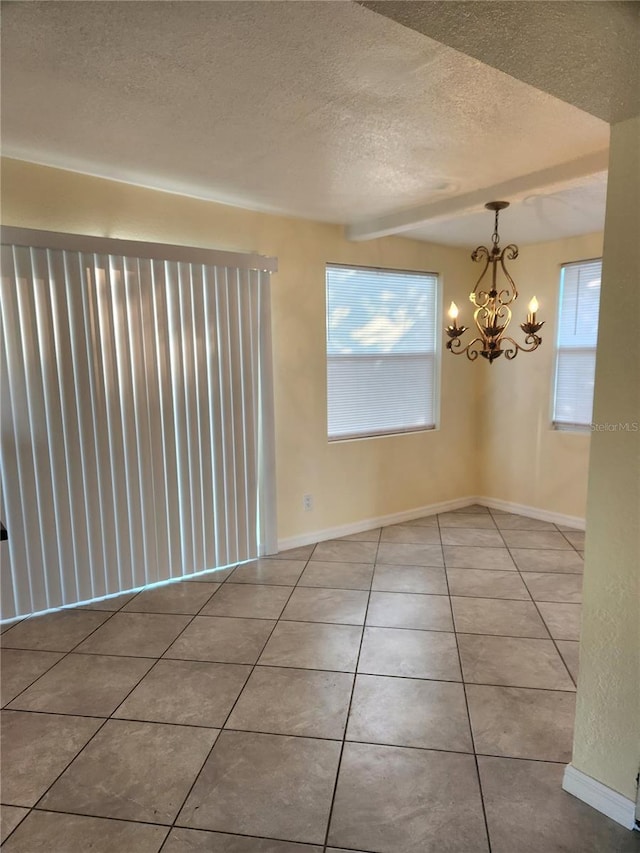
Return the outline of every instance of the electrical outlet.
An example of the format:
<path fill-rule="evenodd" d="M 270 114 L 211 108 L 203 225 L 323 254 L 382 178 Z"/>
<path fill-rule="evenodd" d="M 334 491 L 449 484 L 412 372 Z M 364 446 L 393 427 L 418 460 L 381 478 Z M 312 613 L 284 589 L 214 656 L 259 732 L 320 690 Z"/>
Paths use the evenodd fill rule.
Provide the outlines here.
<path fill-rule="evenodd" d="M 313 507 L 313 496 L 310 494 L 304 494 L 303 497 L 303 508 L 305 512 L 312 511 Z"/>

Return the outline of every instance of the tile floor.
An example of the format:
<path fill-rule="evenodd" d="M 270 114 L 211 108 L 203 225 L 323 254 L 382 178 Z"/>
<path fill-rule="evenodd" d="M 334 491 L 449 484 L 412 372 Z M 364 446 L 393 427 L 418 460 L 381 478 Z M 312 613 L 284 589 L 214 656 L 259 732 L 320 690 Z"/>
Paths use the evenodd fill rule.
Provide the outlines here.
<path fill-rule="evenodd" d="M 320 853 L 332 851 L 387 853 L 624 853 L 640 850 L 640 834 L 628 832 L 560 790 L 563 768 L 570 758 L 578 652 L 583 536 L 577 531 L 480 507 L 469 508 L 320 543 L 198 578 L 81 608 L 25 620 L 2 633 L 2 816 L 5 853 L 85 853 Z"/>

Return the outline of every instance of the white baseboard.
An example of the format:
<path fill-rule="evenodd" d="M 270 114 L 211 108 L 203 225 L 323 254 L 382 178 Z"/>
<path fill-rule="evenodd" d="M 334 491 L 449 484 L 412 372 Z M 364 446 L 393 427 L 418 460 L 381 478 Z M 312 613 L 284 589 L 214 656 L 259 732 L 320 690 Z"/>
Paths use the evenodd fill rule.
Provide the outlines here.
<path fill-rule="evenodd" d="M 279 551 L 358 533 L 378 527 L 394 524 L 461 508 L 480 501 L 474 497 L 461 498 L 376 517 L 367 518 L 360 521 L 325 529 L 312 531 L 278 540 L 278 547 Z"/>
<path fill-rule="evenodd" d="M 562 525 L 570 526 L 581 530 L 585 530 L 585 519 L 492 498 L 470 496 L 463 498 L 455 499 L 382 516 L 368 518 L 348 524 L 312 531 L 278 540 L 278 550 L 281 551 L 330 539 L 338 538 L 382 526 L 386 526 L 456 509 L 460 509 L 473 504 L 479 504 L 492 508 Z"/>
<path fill-rule="evenodd" d="M 628 829 L 636 829 L 635 816 L 635 806 L 634 802 L 615 791 L 578 770 L 570 764 L 565 768 L 562 787 L 566 791 L 624 827 Z"/>
<path fill-rule="evenodd" d="M 506 501 L 499 499 L 484 497 L 479 497 L 472 500 L 475 502 L 491 508 L 513 513 L 544 521 L 548 521 L 560 525 L 570 526 L 581 530 L 585 530 L 585 518 L 567 515 L 538 508 Z"/>

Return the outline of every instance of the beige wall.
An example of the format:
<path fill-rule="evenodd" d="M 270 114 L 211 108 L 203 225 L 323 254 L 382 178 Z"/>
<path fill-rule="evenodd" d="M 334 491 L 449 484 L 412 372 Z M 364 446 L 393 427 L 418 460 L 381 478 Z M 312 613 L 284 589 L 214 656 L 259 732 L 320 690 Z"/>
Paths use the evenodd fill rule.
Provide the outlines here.
<path fill-rule="evenodd" d="M 581 518 L 585 518 L 590 433 L 555 431 L 551 425 L 555 356 L 556 322 L 559 292 L 560 267 L 564 263 L 602 256 L 602 234 L 593 234 L 521 247 L 519 258 L 509 264 L 520 293 L 513 320 L 515 340 L 523 341 L 524 335 L 518 326 L 525 318 L 527 304 L 534 294 L 540 303 L 539 317 L 546 321 L 541 333 L 544 342 L 535 354 L 519 353 L 513 364 L 499 359 L 491 365 L 480 365 L 484 381 L 481 408 L 483 466 L 479 494 L 489 497 Z M 506 219 L 502 228 L 508 236 L 508 227 Z"/>
<path fill-rule="evenodd" d="M 574 767 L 633 800 L 636 795 L 635 778 L 640 766 L 640 431 L 605 431 L 593 433 L 590 463 L 583 615 L 573 763 Z M 594 412 L 594 423 L 640 424 L 640 339 L 637 332 L 640 320 L 640 117 L 612 126 Z"/>
<path fill-rule="evenodd" d="M 442 275 L 445 305 L 453 298 L 461 304 L 469 294 L 469 252 L 394 237 L 359 244 L 345 241 L 341 227 L 268 215 L 7 159 L 3 163 L 3 224 L 67 232 L 255 252 L 278 257 L 279 269 L 272 282 L 277 466 L 278 524 L 281 539 L 474 494 L 478 478 L 474 426 L 470 415 L 475 404 L 477 369 L 462 359 L 443 358 L 440 430 L 424 433 L 329 444 L 326 437 L 325 319 L 325 263 L 332 262 L 435 271 Z M 302 512 L 302 494 L 313 493 L 314 509 L 309 513 Z"/>

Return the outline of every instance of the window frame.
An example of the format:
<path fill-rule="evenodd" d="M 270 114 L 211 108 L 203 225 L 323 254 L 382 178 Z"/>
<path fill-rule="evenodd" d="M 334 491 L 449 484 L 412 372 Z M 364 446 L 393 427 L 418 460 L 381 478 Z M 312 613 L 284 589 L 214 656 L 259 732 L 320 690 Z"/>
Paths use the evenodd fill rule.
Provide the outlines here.
<path fill-rule="evenodd" d="M 564 283 L 563 279 L 565 269 L 571 267 L 582 266 L 599 262 L 602 276 L 602 255 L 590 258 L 582 258 L 578 260 L 565 262 L 560 265 L 557 302 L 556 327 L 554 346 L 553 377 L 551 385 L 550 425 L 552 430 L 559 432 L 583 434 L 590 434 L 592 430 L 591 422 L 585 424 L 556 421 L 556 410 L 559 364 L 559 356 L 562 350 L 572 349 L 576 351 L 591 352 L 597 357 L 597 343 L 592 347 L 573 348 L 560 346 L 561 319 L 564 291 L 563 287 Z M 599 324 L 601 286 L 600 287 L 598 310 L 598 330 Z"/>
<path fill-rule="evenodd" d="M 441 392 L 441 369 L 442 337 L 438 332 L 442 322 L 443 277 L 441 273 L 428 270 L 387 267 L 372 265 L 339 263 L 331 261 L 325 263 L 325 385 L 326 392 L 325 425 L 327 441 L 331 445 L 343 442 L 390 438 L 421 433 L 432 433 L 440 430 Z M 423 277 L 433 277 L 435 281 L 434 316 L 434 345 L 432 354 L 433 362 L 433 424 L 425 426 L 389 429 L 344 435 L 333 437 L 329 434 L 329 403 L 328 370 L 330 356 L 328 350 L 328 292 L 327 273 L 330 268 L 342 270 L 369 271 Z M 412 353 L 372 353 L 370 358 L 411 356 Z"/>

